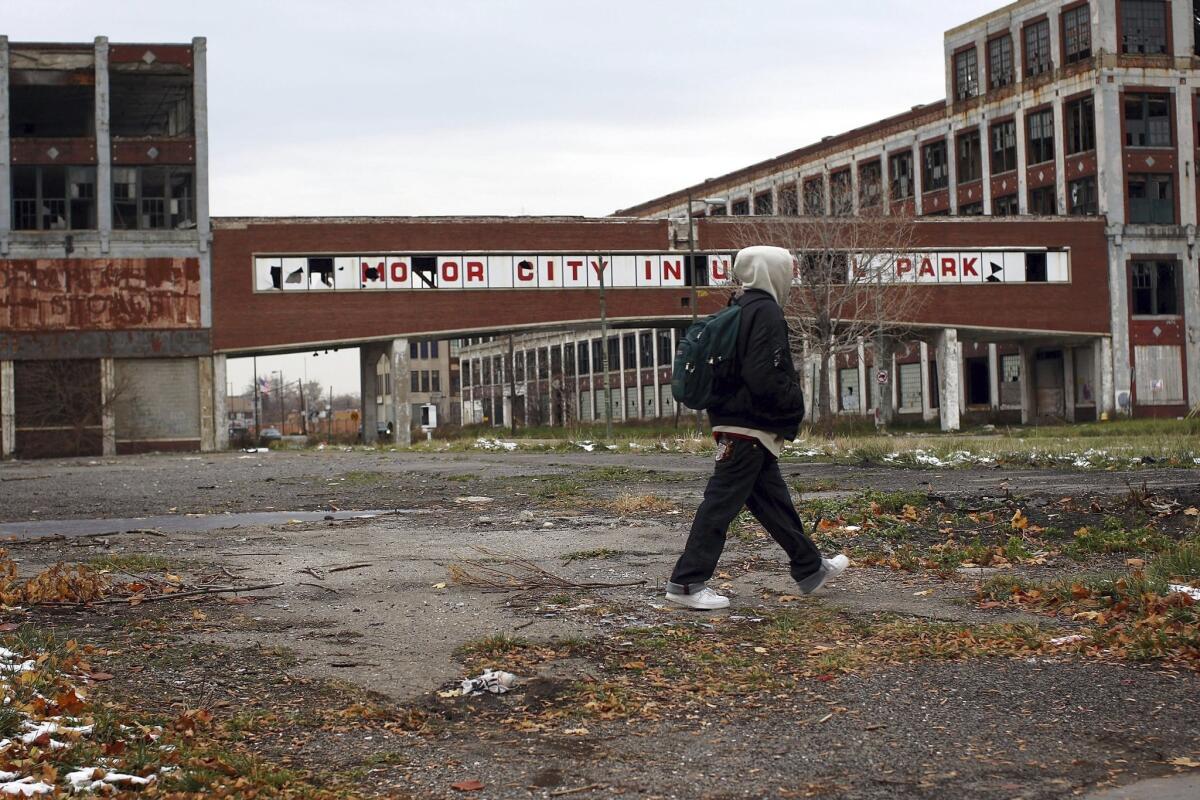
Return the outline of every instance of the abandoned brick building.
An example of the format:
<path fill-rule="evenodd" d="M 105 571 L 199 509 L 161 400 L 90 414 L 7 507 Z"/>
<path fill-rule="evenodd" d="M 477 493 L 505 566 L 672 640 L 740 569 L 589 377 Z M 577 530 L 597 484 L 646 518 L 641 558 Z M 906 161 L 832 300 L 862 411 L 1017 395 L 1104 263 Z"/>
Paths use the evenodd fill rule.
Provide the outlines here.
<path fill-rule="evenodd" d="M 909 322 L 913 334 L 892 356 L 892 382 L 880 385 L 869 341 L 846 349 L 824 367 L 807 358 L 802 365 L 809 396 L 825 368 L 841 414 L 868 413 L 883 390 L 903 417 L 934 420 L 952 431 L 966 422 L 1179 415 L 1200 402 L 1200 277 L 1196 257 L 1200 81 L 1196 5 L 1183 0 L 1022 0 L 945 33 L 946 98 L 602 218 L 226 218 L 209 221 L 204 40 L 172 45 L 53 45 L 0 42 L 0 426 L 3 456 L 224 447 L 224 359 L 340 346 L 361 348 L 362 425 L 368 441 L 387 421 L 397 442 L 407 441 L 412 417 L 411 341 L 460 340 L 462 420 L 502 424 L 512 418 L 555 424 L 603 416 L 600 389 L 612 385 L 614 417 L 630 419 L 674 413 L 663 388 L 668 334 L 718 304 L 740 223 L 760 219 L 798 225 L 845 215 L 914 215 L 913 278 L 930 301 Z M 602 279 L 614 342 L 597 339 Z M 510 332 L 519 368 L 506 368 Z M 598 375 L 597 352 L 615 356 Z"/>

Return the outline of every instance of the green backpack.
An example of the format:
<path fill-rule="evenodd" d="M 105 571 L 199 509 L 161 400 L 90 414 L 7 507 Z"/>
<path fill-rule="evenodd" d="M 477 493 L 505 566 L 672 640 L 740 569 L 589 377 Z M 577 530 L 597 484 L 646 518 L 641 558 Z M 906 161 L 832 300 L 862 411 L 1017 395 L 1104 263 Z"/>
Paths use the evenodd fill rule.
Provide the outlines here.
<path fill-rule="evenodd" d="M 692 409 L 703 410 L 714 405 L 728 393 L 729 385 L 736 376 L 736 349 L 740 327 L 741 305 L 733 304 L 712 315 L 691 325 L 678 344 L 673 364 L 671 387 L 674 400 Z"/>

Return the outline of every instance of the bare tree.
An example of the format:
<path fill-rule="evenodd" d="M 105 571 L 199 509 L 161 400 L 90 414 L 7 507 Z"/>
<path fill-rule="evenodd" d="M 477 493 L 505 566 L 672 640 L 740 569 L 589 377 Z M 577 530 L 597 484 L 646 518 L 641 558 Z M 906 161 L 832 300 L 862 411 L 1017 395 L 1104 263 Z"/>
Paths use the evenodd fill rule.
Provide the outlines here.
<path fill-rule="evenodd" d="M 798 218 L 778 217 L 749 217 L 739 222 L 734 238 L 739 247 L 761 244 L 783 247 L 794 253 L 796 279 L 783 308 L 793 335 L 793 356 L 817 363 L 817 408 L 820 424 L 827 435 L 832 433 L 835 408 L 829 378 L 829 364 L 838 353 L 855 350 L 862 341 L 873 344 L 875 369 L 886 374 L 888 390 L 880 390 L 877 411 L 881 425 L 890 422 L 893 416 L 890 387 L 893 381 L 891 356 L 895 343 L 908 333 L 925 296 L 896 269 L 912 250 L 915 226 L 911 217 L 905 214 L 883 214 L 877 205 L 850 215 L 842 197 L 828 216 Z M 860 387 L 860 403 L 866 402 L 867 387 Z"/>
<path fill-rule="evenodd" d="M 118 376 L 102 381 L 102 362 L 97 359 L 18 362 L 16 405 L 17 427 L 35 435 L 24 456 L 98 454 L 102 451 L 104 421 L 130 391 L 129 382 Z"/>

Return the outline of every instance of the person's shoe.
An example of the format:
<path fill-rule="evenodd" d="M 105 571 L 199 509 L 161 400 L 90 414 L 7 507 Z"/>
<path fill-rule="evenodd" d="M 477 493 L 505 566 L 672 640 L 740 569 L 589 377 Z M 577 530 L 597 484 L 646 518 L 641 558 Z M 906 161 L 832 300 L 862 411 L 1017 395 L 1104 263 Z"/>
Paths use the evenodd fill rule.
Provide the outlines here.
<path fill-rule="evenodd" d="M 667 592 L 666 597 L 667 601 L 689 608 L 703 610 L 713 610 L 727 608 L 730 603 L 728 598 L 706 587 L 698 592 L 690 594 Z"/>
<path fill-rule="evenodd" d="M 850 563 L 847 556 L 840 554 L 830 558 L 822 558 L 822 564 L 817 572 L 798 582 L 798 587 L 803 594 L 810 594 L 841 574 L 846 570 Z"/>

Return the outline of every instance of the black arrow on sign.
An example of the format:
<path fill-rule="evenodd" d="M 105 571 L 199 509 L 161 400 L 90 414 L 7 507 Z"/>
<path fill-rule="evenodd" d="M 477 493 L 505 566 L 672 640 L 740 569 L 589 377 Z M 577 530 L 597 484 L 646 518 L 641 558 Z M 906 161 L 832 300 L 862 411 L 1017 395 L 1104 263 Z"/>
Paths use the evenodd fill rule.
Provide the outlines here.
<path fill-rule="evenodd" d="M 1003 267 L 994 262 L 989 262 L 991 273 L 986 279 L 987 282 L 1002 282 L 1002 278 L 997 276 L 1003 271 Z"/>

